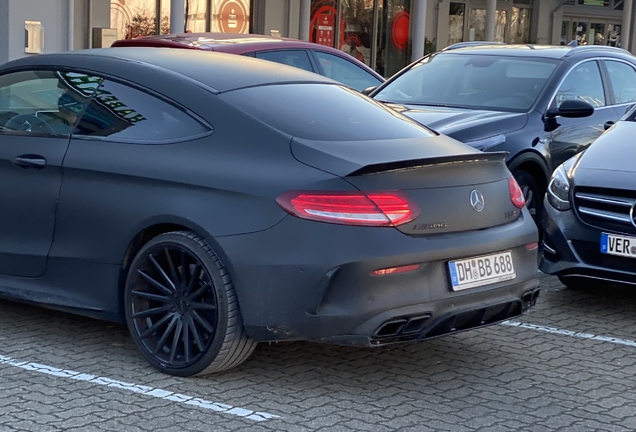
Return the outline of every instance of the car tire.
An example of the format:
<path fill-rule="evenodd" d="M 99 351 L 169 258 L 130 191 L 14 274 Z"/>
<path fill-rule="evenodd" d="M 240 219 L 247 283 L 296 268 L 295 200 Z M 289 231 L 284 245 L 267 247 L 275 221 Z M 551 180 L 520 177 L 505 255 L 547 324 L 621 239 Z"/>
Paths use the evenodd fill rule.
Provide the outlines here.
<path fill-rule="evenodd" d="M 149 362 L 163 373 L 186 377 L 223 371 L 237 366 L 246 360 L 256 347 L 256 343 L 245 334 L 236 294 L 229 274 L 211 247 L 205 240 L 193 233 L 184 231 L 163 234 L 154 238 L 142 247 L 131 263 L 126 282 L 124 295 L 126 320 L 134 342 Z"/>
<path fill-rule="evenodd" d="M 542 201 L 541 192 L 537 182 L 531 174 L 524 170 L 517 170 L 512 173 L 523 192 L 526 200 L 526 206 L 534 221 L 539 226 L 542 208 Z"/>

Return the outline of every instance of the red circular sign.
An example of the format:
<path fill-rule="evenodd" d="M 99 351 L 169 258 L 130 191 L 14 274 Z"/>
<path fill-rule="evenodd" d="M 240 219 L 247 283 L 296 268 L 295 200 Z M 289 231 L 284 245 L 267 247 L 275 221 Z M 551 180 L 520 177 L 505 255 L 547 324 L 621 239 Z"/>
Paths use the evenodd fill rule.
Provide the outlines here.
<path fill-rule="evenodd" d="M 248 13 L 244 5 L 241 1 L 233 0 L 227 0 L 219 7 L 219 22 L 220 30 L 225 33 L 244 33 L 247 31 L 248 19 Z"/>
<path fill-rule="evenodd" d="M 409 12 L 400 12 L 394 17 L 392 25 L 391 35 L 392 41 L 396 49 L 401 50 L 406 49 L 408 45 L 409 35 Z"/>

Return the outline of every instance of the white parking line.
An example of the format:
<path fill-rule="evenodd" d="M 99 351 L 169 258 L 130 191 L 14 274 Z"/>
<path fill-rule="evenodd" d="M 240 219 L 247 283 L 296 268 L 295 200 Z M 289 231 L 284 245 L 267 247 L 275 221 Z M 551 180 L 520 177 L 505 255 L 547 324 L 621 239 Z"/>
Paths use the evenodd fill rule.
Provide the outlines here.
<path fill-rule="evenodd" d="M 501 325 L 521 328 L 555 334 L 573 337 L 582 339 L 586 339 L 612 343 L 625 346 L 636 347 L 636 341 L 608 336 L 596 335 L 588 333 L 582 333 L 570 330 L 567 330 L 544 326 L 513 321 L 503 321 Z"/>
<path fill-rule="evenodd" d="M 265 412 L 257 412 L 242 408 L 220 403 L 213 402 L 202 399 L 157 388 L 129 383 L 70 370 L 65 370 L 37 363 L 20 361 L 6 356 L 0 355 L 0 364 L 4 364 L 53 376 L 88 382 L 98 385 L 115 388 L 141 394 L 152 397 L 197 407 L 204 409 L 233 415 L 260 422 L 272 419 L 276 419 L 281 417 Z"/>

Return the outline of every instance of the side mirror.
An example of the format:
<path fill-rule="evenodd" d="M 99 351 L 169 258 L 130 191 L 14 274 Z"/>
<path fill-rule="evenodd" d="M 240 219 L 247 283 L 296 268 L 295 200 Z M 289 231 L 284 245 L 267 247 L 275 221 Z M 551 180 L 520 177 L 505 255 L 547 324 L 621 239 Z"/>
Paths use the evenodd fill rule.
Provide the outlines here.
<path fill-rule="evenodd" d="M 372 86 L 368 87 L 363 90 L 362 89 L 362 94 L 367 95 L 368 95 L 372 92 L 378 87 L 376 86 Z"/>
<path fill-rule="evenodd" d="M 577 99 L 563 101 L 558 108 L 549 109 L 546 114 L 546 118 L 554 118 L 558 116 L 568 118 L 582 118 L 591 116 L 594 112 L 594 107 L 587 102 Z"/>

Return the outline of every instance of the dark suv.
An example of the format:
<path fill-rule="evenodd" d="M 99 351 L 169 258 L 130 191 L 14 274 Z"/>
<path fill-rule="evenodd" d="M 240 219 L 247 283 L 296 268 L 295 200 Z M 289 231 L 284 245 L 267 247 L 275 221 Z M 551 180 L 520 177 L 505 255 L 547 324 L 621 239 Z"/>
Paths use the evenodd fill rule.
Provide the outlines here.
<path fill-rule="evenodd" d="M 636 57 L 619 48 L 596 46 L 580 46 L 492 45 L 454 47 L 429 55 L 410 65 L 377 88 L 364 90 L 367 94 L 431 128 L 484 151 L 507 151 L 509 167 L 524 190 L 530 213 L 537 219 L 549 178 L 554 168 L 589 145 L 610 125 L 619 119 L 636 100 Z"/>

